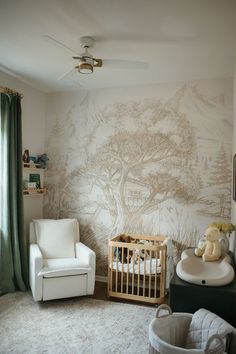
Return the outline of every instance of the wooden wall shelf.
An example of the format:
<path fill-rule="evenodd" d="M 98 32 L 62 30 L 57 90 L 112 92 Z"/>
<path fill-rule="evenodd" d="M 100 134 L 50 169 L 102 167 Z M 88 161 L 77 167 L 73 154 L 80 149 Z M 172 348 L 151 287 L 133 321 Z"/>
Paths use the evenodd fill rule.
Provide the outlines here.
<path fill-rule="evenodd" d="M 46 188 L 43 188 L 39 189 L 34 189 L 36 190 L 30 189 L 23 189 L 23 195 L 28 196 L 42 196 L 46 194 L 47 193 L 47 189 Z"/>
<path fill-rule="evenodd" d="M 28 163 L 23 163 L 23 169 L 28 170 L 46 170 L 40 167 L 42 166 L 39 164 L 33 164 L 35 165 Z"/>

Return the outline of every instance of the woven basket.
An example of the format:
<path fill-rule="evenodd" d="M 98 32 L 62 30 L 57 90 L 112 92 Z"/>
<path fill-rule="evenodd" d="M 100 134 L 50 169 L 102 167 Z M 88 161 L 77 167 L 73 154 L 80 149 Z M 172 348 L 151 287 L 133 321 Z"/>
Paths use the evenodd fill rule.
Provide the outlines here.
<path fill-rule="evenodd" d="M 184 313 L 173 313 L 168 305 L 160 305 L 157 310 L 156 314 L 156 318 L 152 320 L 151 324 L 149 326 L 149 353 L 152 354 L 210 354 L 224 354 L 224 342 L 222 338 L 217 334 L 211 336 L 208 340 L 205 349 L 185 349 L 183 346 L 188 333 L 188 329 L 192 318 L 192 314 Z M 165 314 L 161 316 L 160 311 L 165 312 Z"/>

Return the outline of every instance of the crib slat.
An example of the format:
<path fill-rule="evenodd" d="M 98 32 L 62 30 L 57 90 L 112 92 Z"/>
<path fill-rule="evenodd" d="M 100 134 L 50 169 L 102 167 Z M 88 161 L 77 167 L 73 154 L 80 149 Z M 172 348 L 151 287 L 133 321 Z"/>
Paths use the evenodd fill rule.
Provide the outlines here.
<path fill-rule="evenodd" d="M 135 262 L 135 254 L 134 254 L 136 250 L 133 250 L 133 260 L 132 264 L 133 262 L 132 275 L 132 296 L 134 293 L 134 276 L 135 272 L 134 268 Z"/>
<path fill-rule="evenodd" d="M 138 279 L 137 290 L 137 294 L 139 297 L 140 283 L 140 252 L 142 251 L 139 250 L 138 265 Z"/>
<path fill-rule="evenodd" d="M 151 275 L 152 271 L 152 251 L 150 251 L 150 262 L 149 267 L 150 265 L 149 270 L 149 298 L 151 295 L 151 279 L 152 273 Z"/>
<path fill-rule="evenodd" d="M 124 268 L 124 249 L 122 246 L 122 265 L 121 280 L 121 293 L 123 293 L 123 282 L 124 272 L 123 274 Z"/>
<path fill-rule="evenodd" d="M 160 259 L 161 267 L 160 282 L 160 297 L 164 296 L 163 295 L 163 275 L 164 271 L 163 256 L 163 250 L 161 250 L 160 253 Z"/>
<path fill-rule="evenodd" d="M 143 282 L 143 296 L 145 296 L 145 284 L 146 270 L 146 250 L 144 250 L 144 267 Z"/>
<path fill-rule="evenodd" d="M 115 283 L 116 293 L 118 290 L 118 252 L 119 248 L 117 246 L 116 251 L 116 285 Z"/>
<path fill-rule="evenodd" d="M 110 275 L 111 273 L 110 282 L 111 289 L 113 292 L 113 278 L 112 280 L 113 272 L 113 259 L 114 249 L 111 245 L 110 249 L 110 253 L 111 265 L 111 270 Z"/>
<path fill-rule="evenodd" d="M 128 295 L 128 289 L 129 275 L 129 249 L 127 246 L 127 275 L 126 288 L 126 292 Z"/>
<path fill-rule="evenodd" d="M 156 299 L 157 295 L 157 291 L 156 293 L 157 287 L 157 267 L 158 257 L 158 253 L 159 252 L 155 251 L 155 263 L 156 261 L 155 268 L 155 277 L 154 292 L 154 296 Z"/>

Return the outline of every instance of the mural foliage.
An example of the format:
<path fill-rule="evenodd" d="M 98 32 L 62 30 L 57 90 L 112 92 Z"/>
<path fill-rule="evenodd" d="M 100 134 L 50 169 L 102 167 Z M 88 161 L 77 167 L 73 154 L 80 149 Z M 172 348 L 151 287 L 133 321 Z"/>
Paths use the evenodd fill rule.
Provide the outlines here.
<path fill-rule="evenodd" d="M 165 234 L 173 238 L 176 250 L 176 259 L 185 247 L 195 245 L 210 221 L 218 219 L 226 219 L 230 218 L 231 172 L 231 151 L 232 105 L 223 81 L 222 92 L 218 92 L 221 87 L 218 82 L 217 93 L 205 94 L 206 88 L 212 87 L 212 83 L 204 82 L 204 95 L 196 82 L 178 86 L 174 94 L 164 97 L 144 98 L 145 90 L 142 98 L 134 100 L 129 90 L 130 99 L 114 100 L 107 104 L 101 104 L 94 93 L 84 93 L 83 97 L 76 96 L 73 104 L 65 98 L 64 106 L 68 108 L 65 115 L 58 113 L 54 100 L 53 113 L 49 113 L 48 120 L 47 152 L 50 158 L 47 180 L 49 191 L 44 208 L 45 217 L 61 218 L 66 217 L 75 217 L 80 219 L 82 240 L 97 253 L 97 273 L 105 276 L 107 268 L 107 240 L 117 234 L 124 232 L 131 232 L 143 234 Z M 100 93 L 106 95 L 105 90 Z"/>

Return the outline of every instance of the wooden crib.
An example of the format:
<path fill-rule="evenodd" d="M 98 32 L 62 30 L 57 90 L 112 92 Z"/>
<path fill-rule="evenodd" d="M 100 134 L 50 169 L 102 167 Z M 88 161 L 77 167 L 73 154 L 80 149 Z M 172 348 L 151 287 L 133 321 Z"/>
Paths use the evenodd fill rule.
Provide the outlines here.
<path fill-rule="evenodd" d="M 166 290 L 166 262 L 167 248 L 164 242 L 166 238 L 163 236 L 152 236 L 128 234 L 123 234 L 110 239 L 108 247 L 108 296 L 158 304 L 164 301 Z"/>

